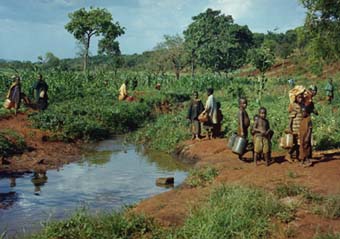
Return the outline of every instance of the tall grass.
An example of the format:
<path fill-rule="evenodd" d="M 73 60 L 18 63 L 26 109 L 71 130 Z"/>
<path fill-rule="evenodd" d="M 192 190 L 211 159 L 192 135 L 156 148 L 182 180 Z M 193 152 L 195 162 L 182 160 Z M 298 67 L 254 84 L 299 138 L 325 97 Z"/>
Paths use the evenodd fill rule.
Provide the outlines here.
<path fill-rule="evenodd" d="M 71 218 L 61 221 L 56 221 L 47 223 L 42 231 L 31 236 L 29 238 L 33 239 L 74 238 L 80 239 L 101 238 L 119 238 L 126 239 L 133 238 L 186 239 L 193 238 L 201 239 L 232 238 L 268 238 L 273 232 L 274 227 L 272 224 L 274 218 L 280 219 L 282 214 L 290 214 L 291 212 L 277 201 L 273 196 L 260 189 L 237 186 L 224 186 L 217 187 L 212 193 L 209 200 L 193 210 L 183 225 L 175 230 L 161 228 L 151 219 L 142 215 L 131 214 L 126 211 L 119 213 L 115 212 L 95 215 L 90 214 L 85 210 L 78 210 Z"/>
<path fill-rule="evenodd" d="M 79 239 L 89 239 L 98 238 L 105 239 L 120 238 L 124 239 L 133 238 L 141 238 L 151 232 L 157 235 L 157 229 L 153 220 L 142 215 L 132 214 L 126 214 L 123 212 L 117 213 L 119 212 L 106 213 L 98 215 L 91 214 L 86 210 L 82 209 L 77 211 L 68 219 L 61 221 L 56 221 L 47 223 L 42 231 L 33 235 L 28 237 L 31 239 L 49 239 L 56 238 Z"/>

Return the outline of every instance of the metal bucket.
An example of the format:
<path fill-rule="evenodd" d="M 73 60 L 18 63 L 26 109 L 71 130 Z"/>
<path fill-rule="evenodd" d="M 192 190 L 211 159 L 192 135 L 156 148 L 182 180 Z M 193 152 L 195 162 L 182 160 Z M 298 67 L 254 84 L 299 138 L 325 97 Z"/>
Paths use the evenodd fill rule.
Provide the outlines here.
<path fill-rule="evenodd" d="M 229 149 L 233 149 L 232 148 L 235 142 L 235 140 L 237 136 L 236 132 L 235 134 L 234 132 L 229 139 L 228 142 L 227 146 Z"/>
<path fill-rule="evenodd" d="M 234 144 L 232 148 L 232 152 L 240 155 L 243 155 L 245 151 L 247 144 L 247 140 L 245 138 L 238 136 L 236 136 Z"/>
<path fill-rule="evenodd" d="M 283 149 L 288 149 L 292 147 L 293 145 L 293 135 L 291 134 L 285 134 L 282 138 L 281 136 L 280 143 L 280 147 L 285 148 Z"/>

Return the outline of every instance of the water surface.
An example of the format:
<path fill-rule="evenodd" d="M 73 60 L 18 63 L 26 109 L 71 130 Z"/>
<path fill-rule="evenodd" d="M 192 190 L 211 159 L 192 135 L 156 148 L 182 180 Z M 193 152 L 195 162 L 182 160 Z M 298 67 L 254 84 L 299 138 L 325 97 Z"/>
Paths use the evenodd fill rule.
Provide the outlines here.
<path fill-rule="evenodd" d="M 79 162 L 66 165 L 61 170 L 50 170 L 46 172 L 38 172 L 11 177 L 0 175 L 0 210 L 0 233 L 6 230 L 9 235 L 18 235 L 40 229 L 42 221 L 65 218 L 82 206 L 86 206 L 92 211 L 120 210 L 124 205 L 130 205 L 153 195 L 169 190 L 169 188 L 158 187 L 154 184 L 157 177 L 175 177 L 175 186 L 180 185 L 186 176 L 186 166 L 182 164 L 165 154 L 154 152 L 143 153 L 133 145 L 124 145 L 120 139 L 102 141 L 96 144 L 88 145 L 84 151 L 83 159 Z"/>

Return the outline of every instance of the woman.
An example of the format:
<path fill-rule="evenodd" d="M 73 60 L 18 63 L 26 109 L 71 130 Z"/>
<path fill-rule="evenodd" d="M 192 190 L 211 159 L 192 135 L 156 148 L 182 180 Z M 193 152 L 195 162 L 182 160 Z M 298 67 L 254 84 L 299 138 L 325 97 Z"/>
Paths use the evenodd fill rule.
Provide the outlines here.
<path fill-rule="evenodd" d="M 187 118 L 191 121 L 192 137 L 193 141 L 195 139 L 199 140 L 201 136 L 201 124 L 199 120 L 198 121 L 198 116 L 203 112 L 204 108 L 202 101 L 198 98 L 198 93 L 196 90 L 193 95 L 193 98 L 191 102 L 189 107 L 188 114 Z"/>
<path fill-rule="evenodd" d="M 8 105 L 8 109 L 14 108 L 15 110 L 15 115 L 16 115 L 19 108 L 20 108 L 21 92 L 21 88 L 20 77 L 18 76 L 13 76 L 12 79 L 14 79 L 14 83 L 11 85 L 6 98 L 11 102 L 9 106 Z"/>
<path fill-rule="evenodd" d="M 217 106 L 216 101 L 213 95 L 213 91 L 214 92 L 213 88 L 208 88 L 207 91 L 208 98 L 205 105 L 205 109 L 204 112 L 208 113 L 209 119 L 205 124 L 204 122 L 204 128 L 206 129 L 208 137 L 208 139 L 211 139 L 213 132 L 215 132 L 215 129 L 218 122 L 217 111 Z"/>

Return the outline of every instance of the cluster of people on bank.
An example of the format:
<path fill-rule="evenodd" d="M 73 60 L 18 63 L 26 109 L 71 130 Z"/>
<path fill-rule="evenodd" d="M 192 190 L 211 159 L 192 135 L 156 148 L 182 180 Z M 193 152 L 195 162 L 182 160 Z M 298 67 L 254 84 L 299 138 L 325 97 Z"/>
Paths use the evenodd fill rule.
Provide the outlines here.
<path fill-rule="evenodd" d="M 315 108 L 313 98 L 317 93 L 317 86 L 311 85 L 308 89 L 299 85 L 297 86 L 291 86 L 292 88 L 289 92 L 289 96 L 290 102 L 288 107 L 289 119 L 289 124 L 284 135 L 280 141 L 280 146 L 289 150 L 286 158 L 290 163 L 299 162 L 303 167 L 308 167 L 312 165 L 312 125 L 311 114 L 319 115 Z M 248 101 L 244 98 L 239 98 L 238 126 L 237 133 L 230 138 L 228 145 L 234 153 L 238 154 L 241 161 L 244 154 L 248 151 L 253 151 L 253 161 L 257 164 L 258 160 L 264 159 L 267 166 L 271 163 L 271 140 L 274 133 L 270 126 L 267 116 L 267 109 L 261 106 L 254 118 L 252 126 L 251 121 L 246 110 Z M 214 90 L 210 87 L 207 91 L 208 98 L 204 106 L 198 96 L 198 92 L 194 92 L 192 101 L 189 106 L 187 117 L 191 122 L 192 140 L 201 140 L 201 125 L 206 131 L 206 138 L 209 139 L 219 137 L 221 133 L 221 124 L 223 119 L 223 115 L 220 108 L 221 104 L 217 102 L 213 95 Z M 334 87 L 330 79 L 325 88 L 328 102 L 331 103 L 334 97 Z M 250 130 L 252 140 L 248 142 L 248 133 Z"/>
<path fill-rule="evenodd" d="M 3 106 L 7 109 L 14 109 L 16 114 L 20 107 L 22 100 L 26 106 L 41 110 L 47 109 L 48 105 L 48 95 L 47 93 L 48 89 L 48 85 L 43 78 L 42 74 L 39 74 L 37 81 L 32 85 L 30 95 L 35 100 L 31 100 L 22 90 L 21 81 L 20 77 L 16 75 L 12 76 L 13 83 L 11 85 L 9 89 Z"/>

